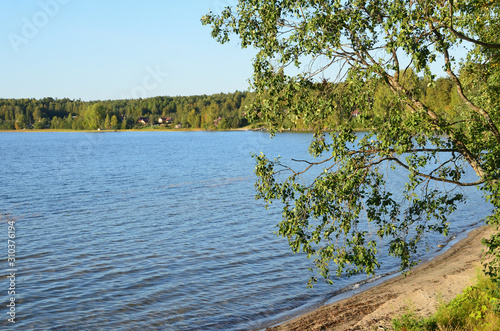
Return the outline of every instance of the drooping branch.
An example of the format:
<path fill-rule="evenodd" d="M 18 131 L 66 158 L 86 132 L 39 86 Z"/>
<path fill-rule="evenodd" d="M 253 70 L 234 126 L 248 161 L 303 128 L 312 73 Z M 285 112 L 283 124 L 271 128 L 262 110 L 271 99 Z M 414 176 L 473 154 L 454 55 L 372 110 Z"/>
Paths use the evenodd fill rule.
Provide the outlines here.
<path fill-rule="evenodd" d="M 420 177 L 435 181 L 444 182 L 464 187 L 475 186 L 483 184 L 485 181 L 481 179 L 475 182 L 469 183 L 464 183 L 459 181 L 449 180 L 449 179 L 432 176 L 431 174 L 425 174 L 418 171 L 413 170 L 413 173 Z M 387 157 L 383 157 L 375 161 L 370 162 L 362 167 L 356 168 L 358 169 L 369 168 L 375 165 L 381 164 L 386 161 L 395 161 L 404 168 L 409 171 L 411 171 L 409 166 L 404 163 L 396 157 L 392 156 Z M 438 169 L 451 160 L 449 160 L 437 168 L 433 172 Z"/>
<path fill-rule="evenodd" d="M 447 179 L 443 178 L 441 178 L 429 175 L 413 170 L 411 170 L 409 166 L 403 163 L 402 161 L 395 157 L 390 157 L 386 159 L 389 160 L 397 162 L 400 166 L 401 166 L 409 171 L 413 171 L 417 176 L 436 181 L 444 182 L 464 187 L 471 186 L 476 186 L 484 183 L 485 181 L 482 179 L 478 181 L 471 183 L 464 183 Z"/>
<path fill-rule="evenodd" d="M 383 156 L 378 160 L 365 165 L 370 167 L 388 160 L 398 159 L 396 161 L 409 171 L 409 167 L 394 156 L 397 150 L 391 149 L 385 150 L 383 151 L 379 149 L 372 149 L 370 150 L 356 150 L 347 152 L 344 156 L 367 155 L 374 155 L 383 152 L 389 153 L 392 156 L 388 157 Z M 306 172 L 313 167 L 324 164 L 335 158 L 332 156 L 319 162 L 313 162 L 305 160 L 291 159 L 291 161 L 305 163 L 308 165 L 305 169 L 299 172 L 293 171 L 290 167 L 282 165 L 285 169 L 292 171 L 296 175 L 300 175 Z M 482 180 L 471 183 L 462 183 L 462 182 L 445 179 L 433 176 L 429 174 L 425 174 L 418 172 L 414 172 L 418 175 L 425 178 L 458 185 L 461 186 L 475 186 L 485 182 Z M 404 154 L 411 153 L 423 153 L 444 152 L 451 153 L 460 152 L 456 149 L 440 149 L 418 148 L 409 150 Z M 452 160 L 448 160 L 432 171 L 434 172 Z M 325 169 L 330 170 L 339 162 L 337 162 Z"/>

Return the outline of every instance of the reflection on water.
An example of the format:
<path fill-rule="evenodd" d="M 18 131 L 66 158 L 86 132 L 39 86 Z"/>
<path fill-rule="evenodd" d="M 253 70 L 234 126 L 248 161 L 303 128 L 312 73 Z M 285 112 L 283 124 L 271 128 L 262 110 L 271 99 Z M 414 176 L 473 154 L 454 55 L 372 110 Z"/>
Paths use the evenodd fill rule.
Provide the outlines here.
<path fill-rule="evenodd" d="M 66 328 L 71 329 L 122 329 L 223 330 L 260 328 L 295 308 L 312 307 L 328 300 L 338 290 L 356 281 L 365 280 L 365 276 L 338 280 L 334 286 L 319 284 L 312 290 L 306 290 L 310 264 L 305 258 L 292 255 L 285 240 L 272 234 L 282 214 L 277 205 L 266 211 L 261 201 L 255 201 L 252 152 L 292 158 L 304 158 L 310 136 L 306 134 L 282 134 L 271 140 L 265 132 L 164 132 L 128 133 L 0 133 L 0 212 L 24 217 L 17 222 L 18 305 L 16 326 L 8 325 L 6 318 L 0 319 L 0 325 L 20 329 Z M 463 232 L 487 212 L 479 193 L 472 189 L 466 192 L 473 199 L 455 215 L 453 232 Z M 386 261 L 387 270 L 395 267 L 393 261 Z M 9 300 L 3 291 L 3 303 Z M 0 277 L 7 277 L 3 267 Z"/>

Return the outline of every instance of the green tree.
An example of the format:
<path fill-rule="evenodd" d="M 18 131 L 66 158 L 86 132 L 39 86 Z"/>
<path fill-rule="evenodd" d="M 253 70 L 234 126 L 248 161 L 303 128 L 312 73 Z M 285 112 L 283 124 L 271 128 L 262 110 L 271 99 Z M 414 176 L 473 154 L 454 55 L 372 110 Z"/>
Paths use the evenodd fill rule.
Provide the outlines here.
<path fill-rule="evenodd" d="M 389 87 L 385 84 L 381 84 L 375 89 L 373 108 L 373 115 L 376 119 L 380 119 L 382 121 L 389 119 L 393 109 L 393 107 L 397 107 L 398 103 L 394 94 Z M 379 122 L 375 124 L 380 124 Z"/>
<path fill-rule="evenodd" d="M 41 120 L 36 120 L 34 124 L 34 129 L 41 130 L 39 129 L 44 129 L 45 125 L 46 119 L 39 119 Z"/>
<path fill-rule="evenodd" d="M 200 126 L 199 121 L 200 121 L 199 117 L 196 113 L 195 109 L 192 109 L 188 114 L 187 119 L 188 124 L 189 122 L 190 127 L 191 127 L 195 128 Z"/>
<path fill-rule="evenodd" d="M 261 117 L 274 133 L 286 121 L 316 129 L 309 151 L 317 159 L 287 164 L 281 159 L 272 161 L 263 155 L 256 156 L 257 196 L 269 202 L 276 200 L 283 201 L 283 219 L 278 226 L 278 234 L 287 238 L 294 253 L 301 251 L 314 260 L 317 271 L 330 283 L 332 274 L 373 274 L 380 265 L 377 258 L 381 238 L 388 242 L 388 254 L 399 258 L 401 270 L 406 270 L 417 263 L 415 258 L 421 239 L 429 232 L 448 233 L 448 216 L 465 198 L 455 186 L 480 186 L 495 209 L 488 222 L 498 230 L 500 220 L 500 134 L 498 127 L 500 113 L 497 90 L 499 79 L 499 32 L 500 2 L 487 0 L 399 1 L 336 0 L 290 1 L 240 0 L 235 8 L 228 7 L 219 15 L 209 13 L 201 19 L 204 25 L 212 25 L 212 37 L 225 44 L 235 34 L 243 47 L 255 47 L 258 51 L 253 63 L 254 71 L 252 83 L 257 95 L 250 111 L 253 118 Z M 461 121 L 445 117 L 426 104 L 419 82 L 410 70 L 432 83 L 437 75 L 431 68 L 431 62 L 439 62 L 466 107 L 460 112 Z M 468 58 L 466 67 L 475 74 L 474 66 L 481 66 L 489 76 L 480 87 L 474 86 L 474 78 L 466 79 L 457 73 L 460 63 L 452 55 L 452 49 L 465 49 L 472 46 L 474 50 Z M 382 123 L 374 123 L 373 95 L 381 82 L 394 94 Z M 401 196 L 386 187 L 386 169 L 406 171 L 408 177 Z M 489 250 L 496 258 L 488 267 L 491 275 L 498 275 L 500 263 L 500 236 L 497 232 L 488 242 Z M 360 123 L 371 131 L 357 138 L 348 114 L 355 109 L 361 112 Z M 479 176 L 477 181 L 465 183 L 463 175 L 467 165 Z M 325 137 L 326 121 L 333 116 L 338 118 L 329 137 Z M 317 170 L 320 175 L 308 181 L 305 173 Z"/>
<path fill-rule="evenodd" d="M 106 129 L 106 130 L 110 128 L 111 124 L 110 123 L 110 118 L 109 114 L 107 114 L 104 122 L 104 129 Z"/>
<path fill-rule="evenodd" d="M 73 116 L 70 112 L 65 120 L 64 127 L 67 129 L 72 129 L 73 125 Z"/>
<path fill-rule="evenodd" d="M 51 128 L 54 129 L 59 129 L 61 126 L 61 122 L 63 121 L 59 118 L 60 117 L 54 116 L 51 121 Z"/>
<path fill-rule="evenodd" d="M 22 113 L 18 113 L 16 117 L 16 129 L 20 129 L 25 129 L 28 123 L 28 118 L 21 112 Z"/>
<path fill-rule="evenodd" d="M 96 103 L 88 107 L 85 113 L 85 123 L 86 129 L 96 130 L 97 129 L 101 127 L 105 118 L 105 110 L 104 106 L 100 103 Z"/>
<path fill-rule="evenodd" d="M 38 121 L 41 120 L 42 116 L 42 114 L 41 110 L 39 106 L 36 106 L 33 114 L 34 120 L 34 121 Z"/>
<path fill-rule="evenodd" d="M 151 126 L 152 127 L 153 127 L 156 121 L 155 116 L 152 114 L 150 114 L 149 117 L 149 123 Z"/>
<path fill-rule="evenodd" d="M 449 78 L 439 78 L 435 81 L 434 86 L 428 88 L 426 98 L 426 104 L 437 113 L 442 114 L 446 113 L 450 109 L 453 87 L 453 81 Z"/>
<path fill-rule="evenodd" d="M 112 129 L 114 130 L 117 129 L 118 125 L 118 120 L 116 116 L 117 115 L 113 115 L 111 118 L 110 124 Z"/>
<path fill-rule="evenodd" d="M 83 130 L 85 125 L 84 121 L 82 117 L 77 117 L 72 123 L 72 129 L 75 130 Z"/>

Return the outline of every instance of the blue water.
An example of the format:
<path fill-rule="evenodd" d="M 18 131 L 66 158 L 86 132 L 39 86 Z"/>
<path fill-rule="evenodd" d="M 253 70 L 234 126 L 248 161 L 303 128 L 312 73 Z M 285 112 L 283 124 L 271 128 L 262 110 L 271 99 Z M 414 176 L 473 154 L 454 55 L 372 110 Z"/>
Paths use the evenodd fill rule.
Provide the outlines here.
<path fill-rule="evenodd" d="M 16 325 L 8 322 L 7 224 L 0 224 L 0 238 L 6 242 L 1 245 L 0 289 L 2 296 L 0 323 L 1 327 L 21 330 L 59 328 L 80 329 L 236 330 L 261 328 L 287 317 L 290 311 L 300 312 L 324 303 L 338 290 L 367 276 L 336 280 L 334 287 L 319 283 L 312 289 L 305 289 L 312 265 L 305 258 L 291 254 L 285 239 L 273 235 L 282 213 L 278 205 L 266 210 L 262 201 L 255 201 L 254 174 L 255 163 L 249 154 L 263 152 L 271 157 L 305 158 L 310 135 L 295 133 L 282 134 L 273 139 L 263 132 L 112 132 L 106 133 L 0 133 L 0 213 L 16 217 Z M 459 235 L 476 226 L 489 210 L 476 188 L 466 190 L 470 200 L 452 219 L 452 233 Z M 381 273 L 395 269 L 394 261 L 387 260 Z M 439 252 L 434 244 L 427 256 Z M 447 238 L 437 237 L 431 240 L 445 242 Z"/>

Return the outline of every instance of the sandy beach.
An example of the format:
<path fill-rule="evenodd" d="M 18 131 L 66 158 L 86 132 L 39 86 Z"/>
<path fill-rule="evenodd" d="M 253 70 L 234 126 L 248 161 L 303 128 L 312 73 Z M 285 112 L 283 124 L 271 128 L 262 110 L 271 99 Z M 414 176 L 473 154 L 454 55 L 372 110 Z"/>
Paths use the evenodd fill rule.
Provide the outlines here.
<path fill-rule="evenodd" d="M 279 325 L 266 329 L 275 331 L 282 330 L 392 330 L 391 319 L 405 312 L 411 306 L 414 311 L 423 316 L 429 316 L 435 311 L 440 297 L 446 302 L 451 300 L 464 289 L 473 283 L 478 269 L 481 264 L 482 251 L 485 247 L 481 243 L 481 239 L 490 235 L 492 230 L 488 227 L 483 227 L 470 232 L 468 237 L 458 242 L 443 254 L 411 270 L 408 276 L 399 275 L 365 291 L 357 294 L 347 299 L 330 304 Z"/>

